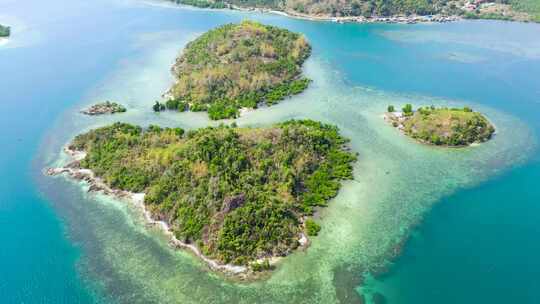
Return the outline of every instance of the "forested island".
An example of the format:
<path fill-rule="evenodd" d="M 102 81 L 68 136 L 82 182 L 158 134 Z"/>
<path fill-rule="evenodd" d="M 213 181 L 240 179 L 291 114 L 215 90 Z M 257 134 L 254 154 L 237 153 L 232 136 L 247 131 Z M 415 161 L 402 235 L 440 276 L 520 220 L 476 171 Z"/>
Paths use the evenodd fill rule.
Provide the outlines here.
<path fill-rule="evenodd" d="M 310 120 L 291 120 L 267 127 L 253 128 L 240 128 L 235 125 L 203 128 L 186 132 L 179 128 L 161 128 L 153 125 L 146 129 L 125 123 L 117 123 L 78 135 L 69 146 L 68 152 L 83 155 L 65 168 L 49 169 L 49 175 L 70 172 L 75 177 L 88 180 L 98 178 L 110 188 L 144 194 L 144 205 L 151 218 L 166 223 L 177 240 L 194 246 L 206 257 L 223 264 L 242 265 L 256 271 L 265 270 L 271 267 L 270 259 L 286 255 L 296 248 L 306 244 L 308 236 L 316 235 L 321 228 L 311 217 L 317 208 L 326 206 L 329 200 L 337 195 L 341 181 L 353 178 L 352 165 L 357 156 L 347 148 L 348 140 L 340 135 L 337 127 Z"/>
<path fill-rule="evenodd" d="M 0 38 L 6 38 L 10 36 L 11 32 L 11 28 L 9 26 L 5 26 L 0 24 Z"/>
<path fill-rule="evenodd" d="M 405 134 L 421 142 L 434 145 L 458 147 L 467 146 L 471 144 L 484 142 L 490 139 L 495 131 L 493 126 L 482 114 L 475 112 L 469 107 L 459 108 L 449 108 L 421 107 L 414 111 L 412 105 L 408 104 L 403 107 L 401 112 L 396 112 L 394 106 L 389 106 L 385 118 Z"/>
<path fill-rule="evenodd" d="M 88 115 L 94 115 L 109 114 L 122 113 L 127 111 L 127 109 L 122 105 L 118 103 L 109 101 L 105 101 L 105 102 L 98 103 L 93 105 L 87 109 L 81 111 L 81 113 Z"/>
<path fill-rule="evenodd" d="M 257 9 L 283 12 L 289 15 L 298 17 L 322 20 L 361 22 L 397 22 L 410 23 L 428 21 L 442 22 L 456 20 L 456 18 L 489 19 L 496 19 L 540 22 L 540 1 L 536 0 L 407 0 L 346 0 L 342 1 L 330 0 L 286 0 L 282 1 L 270 0 L 169 0 L 176 3 L 208 8 Z"/>
<path fill-rule="evenodd" d="M 257 108 L 260 104 L 273 105 L 288 96 L 301 93 L 311 81 L 301 75 L 303 63 L 311 53 L 311 47 L 305 38 L 301 35 L 287 30 L 250 21 L 244 21 L 239 24 L 228 24 L 209 31 L 187 45 L 181 56 L 177 60 L 172 70 L 177 79 L 176 82 L 167 94 L 169 98 L 165 103 L 156 102 L 153 107 L 154 111 L 161 111 L 166 109 L 178 111 L 207 111 L 210 118 L 215 120 L 238 117 L 240 108 Z"/>

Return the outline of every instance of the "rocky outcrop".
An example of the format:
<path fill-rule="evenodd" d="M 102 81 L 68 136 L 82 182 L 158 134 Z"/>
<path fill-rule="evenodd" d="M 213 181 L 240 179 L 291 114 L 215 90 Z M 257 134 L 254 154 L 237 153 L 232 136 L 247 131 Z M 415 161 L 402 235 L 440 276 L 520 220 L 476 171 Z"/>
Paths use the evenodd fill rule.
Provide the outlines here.
<path fill-rule="evenodd" d="M 126 108 L 123 106 L 115 102 L 105 101 L 107 102 L 104 102 L 93 105 L 87 109 L 81 111 L 82 114 L 94 116 L 95 115 L 109 114 L 120 113 L 126 112 Z"/>

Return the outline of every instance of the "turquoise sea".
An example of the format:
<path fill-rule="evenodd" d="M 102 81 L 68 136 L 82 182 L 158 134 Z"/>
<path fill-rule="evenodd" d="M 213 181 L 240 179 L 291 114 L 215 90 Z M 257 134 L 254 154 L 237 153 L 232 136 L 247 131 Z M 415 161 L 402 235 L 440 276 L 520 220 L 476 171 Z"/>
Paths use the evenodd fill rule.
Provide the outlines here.
<path fill-rule="evenodd" d="M 540 115 L 540 25 L 491 21 L 466 21 L 444 24 L 402 25 L 368 24 L 343 24 L 299 20 L 268 14 L 205 10 L 173 6 L 157 1 L 115 0 L 0 1 L 0 24 L 11 24 L 13 36 L 7 44 L 0 45 L 0 225 L 0 303 L 456 303 L 540 303 L 540 241 L 540 186 L 540 154 L 538 149 Z M 61 148 L 77 133 L 119 120 L 143 125 L 154 124 L 195 128 L 212 124 L 203 113 L 151 113 L 151 105 L 171 84 L 170 66 L 185 44 L 212 27 L 249 18 L 304 33 L 313 46 L 313 56 L 305 63 L 305 73 L 315 81 L 307 91 L 276 106 L 246 113 L 237 121 L 239 125 L 262 125 L 293 118 L 313 118 L 338 125 L 360 156 L 355 168 L 355 181 L 346 182 L 339 194 L 320 214 L 323 230 L 306 252 L 297 252 L 283 260 L 269 279 L 243 283 L 214 273 L 190 253 L 170 249 L 162 232 L 144 225 L 140 213 L 127 203 L 86 191 L 86 186 L 64 178 L 43 176 L 43 169 L 66 161 Z M 439 149 L 416 144 L 385 124 L 380 117 L 388 104 L 400 105 L 409 102 L 418 105 L 468 105 L 485 113 L 498 129 L 495 138 L 486 144 L 466 149 Z M 118 100 L 129 108 L 126 114 L 89 118 L 78 113 L 83 107 L 104 99 Z"/>

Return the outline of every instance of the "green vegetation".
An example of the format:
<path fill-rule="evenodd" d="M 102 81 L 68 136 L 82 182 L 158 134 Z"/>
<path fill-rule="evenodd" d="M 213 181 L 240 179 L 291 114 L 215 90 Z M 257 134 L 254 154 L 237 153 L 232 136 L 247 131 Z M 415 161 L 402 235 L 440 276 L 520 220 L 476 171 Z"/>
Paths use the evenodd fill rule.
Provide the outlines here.
<path fill-rule="evenodd" d="M 485 142 L 490 139 L 495 130 L 494 128 L 484 116 L 468 107 L 462 109 L 454 108 L 438 108 L 432 107 L 421 107 L 410 114 L 399 117 L 390 114 L 390 118 L 394 126 L 401 129 L 408 135 L 423 142 L 436 145 L 455 146 L 463 146 L 475 143 Z"/>
<path fill-rule="evenodd" d="M 411 116 L 413 113 L 413 108 L 411 104 L 406 104 L 402 109 L 403 114 L 406 116 Z"/>
<path fill-rule="evenodd" d="M 321 229 L 320 225 L 319 225 L 312 219 L 307 219 L 305 223 L 306 229 L 307 234 L 310 236 L 316 236 L 319 232 Z"/>
<path fill-rule="evenodd" d="M 9 26 L 4 26 L 0 24 L 0 37 L 9 37 L 11 33 L 11 30 Z"/>
<path fill-rule="evenodd" d="M 389 112 L 390 113 L 395 111 L 395 107 L 393 105 L 389 105 L 387 108 L 387 112 Z"/>
<path fill-rule="evenodd" d="M 152 107 L 153 111 L 156 112 L 164 111 L 166 108 L 166 104 L 160 103 L 159 101 L 155 101 L 154 105 Z M 168 101 L 167 103 L 169 103 Z"/>
<path fill-rule="evenodd" d="M 531 16 L 531 21 L 540 22 L 540 1 L 536 0 L 509 0 L 509 2 L 511 6 L 515 11 L 519 12 L 523 12 Z"/>
<path fill-rule="evenodd" d="M 228 8 L 228 6 L 225 2 L 221 1 L 198 0 L 197 0 L 170 0 L 175 3 L 180 4 L 189 5 L 197 7 L 219 9 Z"/>
<path fill-rule="evenodd" d="M 170 91 L 172 98 L 166 102 L 166 108 L 173 110 L 207 111 L 211 119 L 237 118 L 240 107 L 256 108 L 261 102 L 271 106 L 290 95 L 299 94 L 308 87 L 311 80 L 301 77 L 301 66 L 311 52 L 311 47 L 303 36 L 284 29 L 249 21 L 245 21 L 239 24 L 228 24 L 210 31 L 188 44 L 173 68 L 177 81 Z"/>
<path fill-rule="evenodd" d="M 268 259 L 265 259 L 261 262 L 255 262 L 250 265 L 253 271 L 258 272 L 270 270 L 272 269 L 272 265 L 270 263 Z"/>
<path fill-rule="evenodd" d="M 265 128 L 240 128 L 233 126 L 210 127 L 186 132 L 179 128 L 170 129 L 151 126 L 146 130 L 136 126 L 120 123 L 94 130 L 76 137 L 70 145 L 71 149 L 88 152 L 86 156 L 80 163 L 80 167 L 91 169 L 111 187 L 136 192 L 145 192 L 145 205 L 154 217 L 167 222 L 178 239 L 196 244 L 204 254 L 225 263 L 249 265 L 258 258 L 285 255 L 298 246 L 298 240 L 302 231 L 302 217 L 311 216 L 315 207 L 326 206 L 328 200 L 337 195 L 341 180 L 352 178 L 352 163 L 357 157 L 344 146 L 348 141 L 339 135 L 337 127 L 310 120 L 292 120 Z M 311 235 L 321 228 L 309 219 L 306 223 L 307 233 Z M 264 268 L 264 264 L 256 267 Z"/>

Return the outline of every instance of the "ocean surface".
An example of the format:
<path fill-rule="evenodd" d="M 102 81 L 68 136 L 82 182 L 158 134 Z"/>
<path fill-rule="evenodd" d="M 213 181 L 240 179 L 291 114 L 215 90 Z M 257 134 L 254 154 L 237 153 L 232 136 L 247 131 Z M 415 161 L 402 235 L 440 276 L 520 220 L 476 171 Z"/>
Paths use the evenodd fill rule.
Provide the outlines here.
<path fill-rule="evenodd" d="M 540 303 L 540 241 L 540 186 L 540 153 L 538 149 L 540 117 L 540 25 L 491 21 L 472 21 L 422 25 L 344 24 L 299 20 L 268 14 L 205 10 L 169 5 L 165 2 L 125 0 L 66 1 L 0 1 L 0 24 L 11 24 L 13 36 L 7 44 L 0 46 L 0 203 L 0 303 L 456 303 Z M 339 195 L 319 214 L 323 229 L 307 251 L 295 253 L 283 260 L 271 277 L 255 282 L 242 282 L 214 273 L 188 252 L 170 249 L 165 236 L 158 230 L 144 225 L 140 212 L 125 202 L 86 191 L 88 186 L 62 177 L 43 176 L 43 168 L 60 165 L 67 160 L 61 148 L 80 132 L 117 121 L 194 128 L 215 124 L 202 113 L 152 113 L 151 106 L 173 82 L 170 67 L 186 43 L 219 24 L 251 19 L 304 33 L 313 46 L 313 54 L 305 65 L 305 73 L 314 81 L 307 91 L 272 107 L 249 112 L 236 121 L 241 126 L 263 125 L 292 118 L 311 118 L 338 125 L 360 157 L 355 167 L 355 180 L 344 183 Z M 418 145 L 383 122 L 381 116 L 389 103 L 398 106 L 409 102 L 418 105 L 470 106 L 484 113 L 496 125 L 497 133 L 491 142 L 465 149 L 444 149 Z M 78 112 L 87 105 L 106 99 L 117 101 L 127 106 L 128 113 L 110 116 L 86 117 Z"/>

